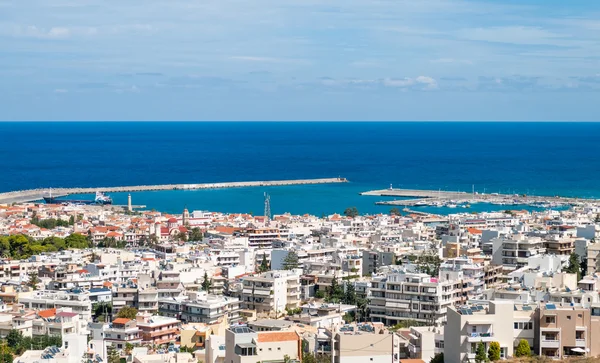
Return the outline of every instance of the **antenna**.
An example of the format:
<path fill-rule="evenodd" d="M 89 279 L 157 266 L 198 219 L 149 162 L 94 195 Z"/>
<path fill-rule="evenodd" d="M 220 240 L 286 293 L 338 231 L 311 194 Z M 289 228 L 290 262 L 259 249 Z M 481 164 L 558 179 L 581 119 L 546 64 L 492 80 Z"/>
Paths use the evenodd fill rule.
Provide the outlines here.
<path fill-rule="evenodd" d="M 269 194 L 265 192 L 264 195 L 264 214 L 266 221 L 265 220 L 266 225 L 269 225 L 270 223 L 271 218 L 271 214 L 270 195 Z"/>

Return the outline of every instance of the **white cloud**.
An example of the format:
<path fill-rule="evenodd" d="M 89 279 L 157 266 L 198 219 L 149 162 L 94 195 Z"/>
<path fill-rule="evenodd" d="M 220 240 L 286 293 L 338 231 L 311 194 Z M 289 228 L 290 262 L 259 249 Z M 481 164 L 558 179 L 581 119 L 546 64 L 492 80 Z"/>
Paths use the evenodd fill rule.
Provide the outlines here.
<path fill-rule="evenodd" d="M 53 93 L 61 94 L 66 93 L 68 93 L 68 90 L 66 89 L 62 89 L 58 88 L 54 90 Z"/>

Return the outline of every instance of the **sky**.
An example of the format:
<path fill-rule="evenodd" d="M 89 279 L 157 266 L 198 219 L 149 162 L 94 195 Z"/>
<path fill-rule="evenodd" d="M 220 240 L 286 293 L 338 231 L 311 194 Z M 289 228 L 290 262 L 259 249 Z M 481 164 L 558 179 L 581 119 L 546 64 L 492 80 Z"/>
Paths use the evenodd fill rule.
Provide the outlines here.
<path fill-rule="evenodd" d="M 399 120 L 534 121 L 539 120 L 600 121 L 597 104 L 600 97 L 600 1 L 580 0 L 157 0 L 0 0 L 0 120 Z"/>

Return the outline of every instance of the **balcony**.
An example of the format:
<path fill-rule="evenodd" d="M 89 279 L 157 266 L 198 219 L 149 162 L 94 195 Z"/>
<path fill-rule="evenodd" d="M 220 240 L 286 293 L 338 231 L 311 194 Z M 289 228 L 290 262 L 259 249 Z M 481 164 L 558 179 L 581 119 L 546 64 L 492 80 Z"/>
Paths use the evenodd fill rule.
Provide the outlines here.
<path fill-rule="evenodd" d="M 557 338 L 543 338 L 543 336 L 540 342 L 540 347 L 543 348 L 560 348 L 560 340 Z"/>
<path fill-rule="evenodd" d="M 576 339 L 575 344 L 576 347 L 581 347 L 585 348 L 586 346 L 586 340 L 584 339 Z"/>
<path fill-rule="evenodd" d="M 472 333 L 467 337 L 467 341 L 470 342 L 489 342 L 493 341 L 493 333 L 489 332 L 474 332 L 476 333 Z"/>

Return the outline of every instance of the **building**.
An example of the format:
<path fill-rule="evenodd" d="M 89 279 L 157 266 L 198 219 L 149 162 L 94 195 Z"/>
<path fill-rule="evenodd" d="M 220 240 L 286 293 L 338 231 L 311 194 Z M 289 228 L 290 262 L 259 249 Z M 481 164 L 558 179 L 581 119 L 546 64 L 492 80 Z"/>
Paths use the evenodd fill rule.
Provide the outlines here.
<path fill-rule="evenodd" d="M 233 326 L 225 331 L 225 344 L 226 348 L 225 357 L 225 362 L 232 363 L 250 363 L 263 362 L 284 363 L 284 356 L 290 357 L 289 363 L 299 363 L 302 358 L 302 346 L 300 337 L 295 331 L 274 331 L 256 332 L 246 326 Z"/>
<path fill-rule="evenodd" d="M 138 327 L 142 337 L 142 343 L 146 344 L 146 343 L 159 345 L 175 341 L 179 333 L 179 329 L 180 321 L 174 318 L 168 317 L 143 315 L 139 314 L 137 318 L 137 327 Z"/>
<path fill-rule="evenodd" d="M 516 307 L 512 301 L 492 301 L 487 305 L 479 305 L 465 306 L 460 308 L 450 307 L 448 311 L 447 322 L 444 328 L 444 359 L 446 363 L 474 362 L 478 343 L 483 342 L 486 346 L 486 352 L 490 342 L 494 341 L 500 343 L 501 358 L 507 358 L 513 356 L 514 349 L 521 339 L 527 339 L 531 347 L 536 347 L 535 336 L 537 329 L 537 306 L 523 305 Z"/>
<path fill-rule="evenodd" d="M 421 359 L 426 362 L 430 362 L 433 357 L 438 354 L 444 352 L 444 340 L 443 329 L 431 326 L 427 327 L 418 327 L 411 327 L 408 336 L 409 340 L 408 349 L 408 354 L 411 359 Z"/>
<path fill-rule="evenodd" d="M 344 325 L 335 329 L 332 335 L 333 339 L 333 348 L 331 352 L 334 363 L 362 363 L 367 362 L 382 363 L 399 362 L 400 358 L 400 343 L 401 339 L 398 335 L 389 332 L 384 328 L 382 324 L 374 324 L 366 323 L 364 324 L 358 324 Z"/>
<path fill-rule="evenodd" d="M 462 282 L 449 280 L 443 281 L 423 273 L 409 273 L 402 271 L 397 271 L 385 275 L 374 277 L 371 284 L 371 293 L 368 307 L 371 311 L 370 315 L 373 322 L 380 322 L 388 326 L 397 324 L 401 321 L 412 320 L 427 324 L 441 323 L 445 321 L 447 309 L 458 299 L 461 292 Z"/>
<path fill-rule="evenodd" d="M 89 298 L 89 292 L 85 292 L 81 290 L 75 289 L 70 291 L 52 291 L 46 290 L 38 291 L 34 291 L 29 295 L 19 294 L 19 302 L 26 308 L 37 310 L 45 310 L 55 308 L 70 308 L 72 312 L 79 314 L 80 319 L 84 321 L 91 321 L 92 316 L 91 307 L 91 302 Z"/>
<path fill-rule="evenodd" d="M 570 356 L 575 356 L 584 355 L 595 356 L 600 353 L 600 346 L 598 346 L 598 338 L 600 338 L 600 305 L 594 305 L 590 308 L 586 308 L 569 304 L 562 304 L 546 303 L 541 306 L 539 319 L 540 333 L 540 345 L 537 353 L 543 356 L 560 359 Z"/>
<path fill-rule="evenodd" d="M 529 237 L 522 235 L 516 235 L 511 238 L 498 238 L 492 239 L 492 263 L 496 265 L 504 265 L 515 266 L 519 268 L 527 265 L 529 257 L 537 256 L 545 253 L 546 251 L 544 241 L 539 237 Z"/>
<path fill-rule="evenodd" d="M 396 263 L 396 257 L 394 253 L 390 252 L 382 252 L 378 251 L 364 250 L 362 253 L 362 276 L 371 275 L 377 273 L 379 267 L 393 265 Z"/>
<path fill-rule="evenodd" d="M 137 322 L 134 320 L 123 318 L 116 318 L 108 327 L 104 329 L 104 340 L 111 345 L 115 346 L 118 349 L 124 349 L 127 343 L 134 344 L 140 344 L 142 341 L 140 330 L 137 326 Z"/>
<path fill-rule="evenodd" d="M 240 302 L 238 298 L 219 295 L 206 294 L 205 292 L 189 292 L 186 299 L 165 299 L 161 300 L 159 310 L 162 315 L 179 319 L 186 323 L 195 323 L 216 324 L 224 321 L 235 322 L 240 321 Z"/>
<path fill-rule="evenodd" d="M 301 269 L 289 270 L 270 271 L 259 275 L 246 277 L 242 278 L 243 288 L 241 295 L 242 309 L 252 309 L 258 312 L 275 312 L 280 313 L 290 308 L 297 308 L 300 304 L 300 279 Z"/>

